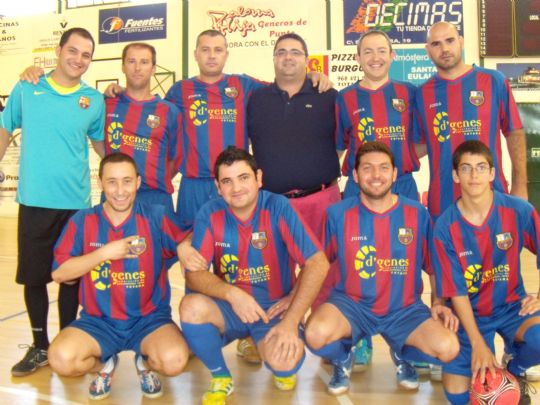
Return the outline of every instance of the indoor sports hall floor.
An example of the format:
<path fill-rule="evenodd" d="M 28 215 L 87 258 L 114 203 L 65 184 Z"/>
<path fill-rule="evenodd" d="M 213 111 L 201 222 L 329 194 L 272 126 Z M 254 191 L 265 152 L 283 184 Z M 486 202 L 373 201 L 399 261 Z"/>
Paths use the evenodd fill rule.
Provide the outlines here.
<path fill-rule="evenodd" d="M 281 392 L 274 388 L 270 372 L 263 367 L 246 365 L 235 353 L 236 349 L 234 343 L 225 348 L 225 354 L 235 382 L 235 391 L 227 403 L 233 405 L 279 405 L 283 404 L 344 405 L 354 404 L 371 405 L 446 404 L 441 384 L 422 377 L 418 392 L 408 392 L 399 389 L 396 383 L 394 367 L 388 354 L 388 347 L 380 337 L 375 337 L 373 365 L 364 373 L 353 374 L 350 393 L 337 397 L 329 396 L 325 390 L 331 368 L 327 365 L 322 365 L 318 358 L 308 353 L 306 360 L 300 372 L 296 390 L 288 393 Z M 87 391 L 90 380 L 89 376 L 77 378 L 61 378 L 46 367 L 27 377 L 11 378 L 10 369 L 24 354 L 24 350 L 18 348 L 18 344 L 30 344 L 31 340 L 27 315 L 24 309 L 22 287 L 14 283 L 16 260 L 16 218 L 0 218 L 0 371 L 0 405 L 19 405 L 48 404 L 67 405 L 93 403 L 87 399 Z M 111 397 L 95 404 L 200 404 L 201 397 L 206 389 L 209 381 L 209 374 L 197 359 L 191 359 L 185 372 L 176 378 L 162 378 L 165 393 L 161 398 L 152 400 L 142 397 L 133 363 L 133 353 L 123 353 L 113 380 Z M 539 278 L 533 255 L 526 251 L 523 255 L 525 285 L 529 293 L 537 293 Z M 172 300 L 174 317 L 178 321 L 177 307 L 183 291 L 183 283 L 178 266 L 171 270 L 170 278 L 173 288 Z M 51 283 L 50 290 L 51 301 L 49 331 L 51 339 L 58 331 L 58 321 L 56 302 L 57 286 Z M 532 403 L 540 405 L 540 383 L 535 383 L 538 394 L 532 395 Z M 425 300 L 429 300 L 429 289 L 424 295 Z M 499 341 L 498 348 L 500 353 L 501 345 Z"/>

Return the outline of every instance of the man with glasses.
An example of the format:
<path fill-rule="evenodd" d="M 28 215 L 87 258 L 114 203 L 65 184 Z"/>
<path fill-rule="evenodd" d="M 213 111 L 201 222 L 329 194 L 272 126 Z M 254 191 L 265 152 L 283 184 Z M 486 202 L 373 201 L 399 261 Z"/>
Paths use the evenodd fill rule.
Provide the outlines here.
<path fill-rule="evenodd" d="M 457 357 L 450 363 L 443 366 L 443 384 L 447 398 L 452 405 L 468 404 L 469 400 L 469 386 L 477 377 L 483 383 L 487 371 L 494 375 L 496 368 L 500 368 L 494 354 L 494 337 L 496 332 L 502 336 L 513 355 L 507 366 L 508 371 L 517 377 L 521 391 L 520 405 L 531 404 L 525 374 L 527 369 L 540 363 L 540 290 L 535 296 L 526 294 L 521 273 L 520 253 L 524 247 L 537 255 L 537 268 L 540 268 L 540 260 L 537 253 L 540 247 L 540 218 L 532 205 L 523 200 L 492 189 L 491 184 L 496 177 L 493 155 L 487 146 L 479 141 L 473 140 L 462 143 L 453 154 L 453 180 L 460 188 L 461 196 L 436 222 L 432 244 L 432 260 L 436 275 L 437 295 L 451 300 L 452 307 L 459 318 L 461 326 L 458 332 L 461 349 Z"/>
<path fill-rule="evenodd" d="M 321 230 L 324 212 L 328 206 L 340 200 L 340 193 L 337 181 L 339 174 L 339 162 L 335 144 L 336 123 L 335 118 L 335 102 L 337 91 L 331 90 L 321 93 L 314 89 L 311 81 L 306 74 L 308 55 L 307 46 L 303 38 L 293 32 L 281 36 L 276 42 L 274 49 L 275 82 L 254 92 L 248 103 L 248 135 L 252 144 L 254 155 L 265 175 L 263 188 L 287 197 L 306 223 L 316 235 L 321 235 Z"/>

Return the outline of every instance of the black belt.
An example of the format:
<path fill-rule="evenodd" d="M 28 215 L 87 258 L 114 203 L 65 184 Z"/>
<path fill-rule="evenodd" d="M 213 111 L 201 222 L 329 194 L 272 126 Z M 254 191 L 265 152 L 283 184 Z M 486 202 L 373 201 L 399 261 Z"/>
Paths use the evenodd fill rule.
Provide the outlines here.
<path fill-rule="evenodd" d="M 292 190 L 282 194 L 284 195 L 284 196 L 290 199 L 305 197 L 313 194 L 337 184 L 337 179 L 332 181 L 325 184 L 322 184 L 313 188 L 302 190 Z"/>

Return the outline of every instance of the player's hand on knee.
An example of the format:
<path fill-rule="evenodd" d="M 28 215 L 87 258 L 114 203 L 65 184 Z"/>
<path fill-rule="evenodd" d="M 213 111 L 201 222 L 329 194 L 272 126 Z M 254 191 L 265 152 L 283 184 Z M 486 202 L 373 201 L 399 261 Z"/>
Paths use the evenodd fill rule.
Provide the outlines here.
<path fill-rule="evenodd" d="M 302 343 L 298 335 L 298 325 L 295 324 L 286 320 L 282 320 L 271 329 L 266 335 L 264 339 L 265 345 L 270 345 L 272 349 L 269 355 L 275 360 L 281 363 L 285 362 L 289 362 L 295 359 L 303 348 Z"/>
<path fill-rule="evenodd" d="M 117 84 L 113 83 L 112 83 L 108 85 L 103 94 L 107 97 L 112 98 L 114 98 L 123 93 L 125 90 L 123 87 Z"/>
<path fill-rule="evenodd" d="M 540 310 L 540 300 L 536 297 L 529 295 L 521 301 L 521 308 L 519 312 L 520 317 L 521 316 L 530 315 Z"/>
<path fill-rule="evenodd" d="M 281 299 L 270 307 L 267 312 L 268 319 L 272 319 L 278 316 L 282 319 L 284 314 L 287 310 L 292 302 L 293 294 L 291 293 Z"/>
<path fill-rule="evenodd" d="M 44 75 L 44 71 L 42 68 L 35 66 L 28 66 L 19 76 L 20 80 L 35 84 L 39 83 L 40 76 Z"/>
<path fill-rule="evenodd" d="M 431 309 L 432 317 L 435 321 L 439 321 L 442 322 L 444 327 L 454 332 L 457 332 L 459 325 L 459 320 L 457 316 L 453 312 L 451 309 L 442 304 L 437 303 L 437 304 L 432 305 Z"/>
<path fill-rule="evenodd" d="M 236 315 L 245 323 L 253 323 L 261 320 L 265 323 L 269 322 L 268 316 L 253 297 L 239 288 L 235 288 L 230 296 L 229 301 Z"/>
<path fill-rule="evenodd" d="M 472 352 L 472 361 L 471 365 L 472 369 L 472 376 L 473 380 L 478 377 L 482 384 L 485 380 L 486 372 L 490 372 L 493 378 L 494 376 L 495 378 L 496 368 L 502 368 L 491 350 L 484 342 L 473 347 Z"/>
<path fill-rule="evenodd" d="M 119 260 L 129 258 L 136 258 L 137 254 L 132 252 L 132 242 L 138 239 L 138 235 L 135 235 L 111 242 L 110 242 L 101 248 L 105 250 L 104 254 L 107 260 Z"/>

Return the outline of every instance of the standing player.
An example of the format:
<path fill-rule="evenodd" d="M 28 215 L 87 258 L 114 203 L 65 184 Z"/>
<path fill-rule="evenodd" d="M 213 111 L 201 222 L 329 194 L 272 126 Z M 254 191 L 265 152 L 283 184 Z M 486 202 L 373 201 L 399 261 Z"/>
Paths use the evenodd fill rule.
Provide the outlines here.
<path fill-rule="evenodd" d="M 65 283 L 81 278 L 80 301 L 83 308 L 80 317 L 58 335 L 49 348 L 51 366 L 57 373 L 67 376 L 79 376 L 91 371 L 98 372 L 89 389 L 90 399 L 102 399 L 110 395 L 111 379 L 118 361 L 117 353 L 124 350 L 136 351 L 135 363 L 143 394 L 148 397 L 161 396 L 161 384 L 156 375 L 145 366 L 144 357 L 151 368 L 169 376 L 178 375 L 183 369 L 188 359 L 188 350 L 178 328 L 171 319 L 170 289 L 165 261 L 175 255 L 180 233 L 162 206 L 150 206 L 136 202 L 136 194 L 141 182 L 133 158 L 120 152 L 104 157 L 99 167 L 99 182 L 105 197 L 105 202 L 92 208 L 80 211 L 70 219 L 55 248 L 55 260 L 52 273 L 55 281 Z"/>
<path fill-rule="evenodd" d="M 537 297 L 526 294 L 521 273 L 520 254 L 524 247 L 537 254 L 540 246 L 540 219 L 535 209 L 524 200 L 491 189 L 491 184 L 496 178 L 495 161 L 489 148 L 480 141 L 466 141 L 454 151 L 452 177 L 461 190 L 461 198 L 443 213 L 435 225 L 433 244 L 433 262 L 437 277 L 437 292 L 440 296 L 451 299 L 452 305 L 462 325 L 458 333 L 461 349 L 457 358 L 449 364 L 443 366 L 443 383 L 448 400 L 454 405 L 468 403 L 471 378 L 483 381 L 487 371 L 493 373 L 498 364 L 494 354 L 494 337 L 496 332 L 512 345 L 514 356 L 507 369 L 519 379 L 521 391 L 520 405 L 531 403 L 525 376 L 526 369 L 540 363 L 540 288 Z M 537 255 L 537 266 L 540 270 L 540 259 Z"/>
<path fill-rule="evenodd" d="M 377 140 L 389 146 L 395 157 L 398 176 L 392 188 L 393 193 L 418 201 L 418 190 L 411 172 L 419 170 L 419 163 L 413 144 L 413 136 L 417 130 L 413 115 L 416 89 L 412 84 L 390 80 L 388 73 L 395 55 L 388 35 L 382 31 L 374 30 L 362 35 L 358 43 L 356 59 L 365 75 L 362 80 L 340 91 L 337 98 L 338 132 L 337 149 L 346 151 L 342 170 L 342 174 L 348 177 L 343 197 L 357 196 L 360 191 L 358 185 L 353 179 L 354 163 L 357 149 L 364 143 Z M 372 342 L 370 336 L 358 343 L 355 352 L 355 370 L 362 370 L 370 363 L 372 355 Z M 405 374 L 397 378 L 408 386 L 416 388 L 419 384 L 416 372 L 408 363 L 402 362 L 399 369 Z M 430 369 L 425 364 L 424 369 Z"/>
<path fill-rule="evenodd" d="M 18 264 L 16 282 L 24 285 L 24 296 L 32 330 L 33 342 L 23 359 L 11 369 L 12 376 L 24 376 L 47 364 L 47 349 L 49 345 L 47 323 L 49 301 L 46 284 L 51 281 L 51 266 L 53 258 L 53 247 L 64 225 L 75 211 L 90 206 L 90 173 L 88 163 L 88 137 L 99 155 L 103 156 L 104 101 L 101 94 L 80 80 L 91 62 L 94 49 L 94 41 L 90 33 L 82 28 L 72 28 L 63 33 L 56 53 L 58 60 L 56 68 L 50 73 L 41 77 L 36 84 L 21 81 L 14 87 L 1 117 L 0 128 L 0 158 L 4 155 L 10 136 L 14 129 L 21 128 L 24 134 L 22 138 L 17 199 L 19 204 L 18 223 Z M 65 327 L 76 317 L 78 305 L 78 285 L 60 285 L 58 302 L 61 328 Z"/>
<path fill-rule="evenodd" d="M 418 191 L 411 172 L 418 171 L 419 163 L 413 146 L 413 136 L 417 130 L 413 115 L 416 89 L 412 84 L 390 80 L 388 73 L 395 55 L 389 37 L 383 31 L 373 30 L 363 35 L 358 42 L 356 59 L 365 74 L 362 80 L 340 91 L 337 98 L 338 130 L 337 150 L 347 150 L 342 172 L 348 179 L 344 192 L 344 198 L 358 195 L 359 189 L 353 178 L 354 164 L 356 152 L 363 143 L 377 140 L 389 146 L 395 157 L 398 176 L 391 190 L 395 193 L 411 199 L 418 200 Z"/>
<path fill-rule="evenodd" d="M 417 141 L 426 146 L 430 164 L 430 180 L 428 200 L 428 209 L 434 219 L 440 216 L 448 206 L 459 197 L 460 187 L 452 181 L 452 154 L 459 144 L 467 140 L 482 140 L 494 153 L 495 179 L 493 185 L 497 191 L 507 192 L 508 186 L 502 170 L 501 130 L 505 136 L 512 165 L 512 194 L 527 199 L 526 142 L 516 105 L 507 80 L 499 72 L 465 64 L 462 59 L 463 39 L 458 33 L 455 26 L 446 22 L 440 22 L 433 25 L 428 32 L 426 49 L 431 59 L 437 68 L 438 73 L 421 86 L 417 92 L 417 107 L 420 118 L 420 136 Z"/>
<path fill-rule="evenodd" d="M 433 286 L 434 280 L 429 261 L 428 241 L 431 231 L 429 215 L 420 203 L 392 193 L 391 188 L 397 176 L 393 155 L 388 146 L 376 141 L 363 144 L 357 152 L 353 175 L 361 191 L 357 196 L 349 198 L 328 208 L 325 235 L 325 250 L 330 261 L 337 260 L 339 265 L 339 279 L 328 300 L 317 308 L 308 319 L 306 330 L 306 342 L 315 354 L 331 360 L 334 365 L 334 370 L 327 389 L 331 394 L 338 395 L 349 390 L 349 379 L 354 359 L 354 343 L 364 336 L 369 336 L 381 333 L 389 345 L 392 355 L 409 360 L 437 363 L 450 361 L 457 355 L 459 348 L 456 336 L 452 331 L 457 329 L 457 319 L 432 292 L 432 310 L 421 302 L 422 284 L 422 268 L 429 273 Z"/>
<path fill-rule="evenodd" d="M 260 190 L 263 176 L 253 157 L 243 150 L 229 146 L 216 160 L 214 172 L 218 189 L 223 198 L 208 202 L 198 213 L 194 228 L 193 245 L 207 261 L 213 263 L 214 275 L 203 268 L 185 272 L 188 289 L 199 294 L 185 295 L 180 307 L 182 330 L 192 350 L 212 373 L 211 387 L 203 397 L 203 404 L 223 404 L 233 389 L 232 379 L 223 357 L 222 346 L 231 340 L 248 336 L 253 338 L 266 365 L 273 373 L 275 385 L 282 390 L 292 390 L 296 383 L 296 372 L 301 366 L 304 356 L 303 344 L 298 333 L 299 326 L 325 278 L 329 265 L 316 239 L 309 229 L 305 229 L 302 222 L 284 197 Z M 295 269 L 297 264 L 302 267 L 301 277 L 295 286 Z M 284 312 L 282 319 L 278 316 Z"/>
<path fill-rule="evenodd" d="M 180 161 L 180 142 L 178 133 L 180 129 L 182 116 L 174 105 L 151 93 L 150 84 L 151 77 L 155 74 L 156 64 L 156 52 L 153 46 L 143 43 L 131 43 L 124 48 L 122 54 L 122 70 L 126 77 L 126 91 L 115 98 L 106 98 L 106 121 L 105 126 L 106 136 L 105 149 L 107 154 L 121 152 L 133 157 L 141 172 L 141 188 L 137 193 L 137 199 L 144 202 L 164 205 L 172 214 L 174 211 L 172 199 L 173 187 L 171 181 L 178 170 Z"/>

